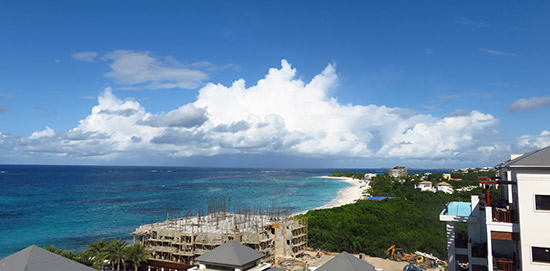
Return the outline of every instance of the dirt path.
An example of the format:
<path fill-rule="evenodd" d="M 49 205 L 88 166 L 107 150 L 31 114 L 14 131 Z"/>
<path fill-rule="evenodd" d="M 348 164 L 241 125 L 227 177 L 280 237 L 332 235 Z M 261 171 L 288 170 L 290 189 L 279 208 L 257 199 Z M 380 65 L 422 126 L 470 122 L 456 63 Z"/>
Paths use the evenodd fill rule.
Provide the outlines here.
<path fill-rule="evenodd" d="M 409 263 L 405 262 L 399 262 L 386 259 L 378 258 L 369 256 L 365 256 L 365 261 L 369 263 L 374 266 L 377 270 L 390 271 L 402 271 L 404 267 Z M 319 258 L 315 257 L 317 253 L 313 252 L 307 252 L 308 256 L 306 256 L 309 267 L 318 267 L 329 261 L 331 259 L 338 255 L 337 253 L 331 253 L 331 255 L 327 255 L 323 253 Z M 436 271 L 439 269 L 429 269 L 426 271 Z M 353 255 L 358 258 L 359 258 L 359 255 Z"/>

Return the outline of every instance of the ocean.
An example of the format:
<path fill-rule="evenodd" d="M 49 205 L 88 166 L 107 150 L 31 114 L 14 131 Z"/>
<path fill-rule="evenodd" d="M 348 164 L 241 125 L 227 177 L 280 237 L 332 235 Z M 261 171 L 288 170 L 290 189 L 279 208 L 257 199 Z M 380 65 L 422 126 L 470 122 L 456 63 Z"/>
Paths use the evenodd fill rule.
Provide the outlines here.
<path fill-rule="evenodd" d="M 211 199 L 227 199 L 231 211 L 248 207 L 274 210 L 292 214 L 316 208 L 324 205 L 336 197 L 339 190 L 349 185 L 338 180 L 319 177 L 329 175 L 337 169 L 240 169 L 218 168 L 152 167 L 89 166 L 40 166 L 0 165 L 0 259 L 33 244 L 43 247 L 49 245 L 74 251 L 85 249 L 87 244 L 100 239 L 122 238 L 131 239 L 129 233 L 139 226 L 169 217 L 181 216 L 186 213 L 205 213 Z M 382 173 L 384 170 L 346 169 L 346 171 Z"/>

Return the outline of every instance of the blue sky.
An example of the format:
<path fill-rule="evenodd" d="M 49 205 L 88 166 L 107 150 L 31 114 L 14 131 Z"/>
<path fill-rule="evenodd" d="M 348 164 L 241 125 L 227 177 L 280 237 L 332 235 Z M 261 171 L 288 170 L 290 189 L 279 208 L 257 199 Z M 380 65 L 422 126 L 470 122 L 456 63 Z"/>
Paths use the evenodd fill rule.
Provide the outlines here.
<path fill-rule="evenodd" d="M 520 153 L 550 145 L 550 128 L 546 119 L 550 114 L 549 74 L 550 44 L 549 2 L 536 1 L 529 4 L 507 1 L 350 1 L 341 3 L 312 1 L 185 1 L 150 2 L 146 1 L 14 1 L 0 3 L 0 23 L 2 38 L 0 45 L 0 163 L 156 165 L 264 167 L 387 167 L 398 165 L 417 167 L 447 167 L 492 166 L 508 158 L 511 153 Z"/>

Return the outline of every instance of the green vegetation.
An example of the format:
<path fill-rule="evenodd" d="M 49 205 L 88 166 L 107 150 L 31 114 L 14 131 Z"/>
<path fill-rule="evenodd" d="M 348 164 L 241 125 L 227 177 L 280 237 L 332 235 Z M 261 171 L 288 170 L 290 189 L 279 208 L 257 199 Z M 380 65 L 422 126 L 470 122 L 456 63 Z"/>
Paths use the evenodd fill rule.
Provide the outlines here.
<path fill-rule="evenodd" d="M 311 247 L 330 251 L 347 251 L 351 253 L 363 253 L 382 258 L 386 249 L 395 243 L 397 247 L 403 248 L 405 252 L 424 251 L 446 259 L 446 240 L 445 223 L 439 221 L 439 215 L 449 201 L 470 201 L 470 195 L 481 194 L 481 189 L 477 187 L 465 192 L 456 192 L 452 194 L 425 192 L 415 189 L 414 185 L 420 182 L 423 175 L 410 173 L 404 181 L 384 175 L 379 175 L 373 178 L 369 193 L 375 196 L 391 196 L 397 198 L 378 201 L 361 200 L 356 203 L 335 208 L 320 210 L 313 210 L 304 215 L 308 220 L 308 239 Z M 455 178 L 462 178 L 462 181 L 447 181 L 456 187 L 478 185 L 477 176 L 495 176 L 495 171 L 467 173 Z M 423 178 L 436 183 L 442 181 L 442 174 L 432 174 Z M 463 181 L 464 185 L 455 185 Z"/>
<path fill-rule="evenodd" d="M 363 180 L 364 178 L 364 173 L 360 173 L 346 172 L 335 172 L 331 174 L 331 177 L 345 177 L 357 179 Z"/>
<path fill-rule="evenodd" d="M 76 252 L 67 251 L 64 249 L 58 249 L 54 246 L 49 246 L 45 247 L 46 250 L 96 269 L 99 269 L 107 264 L 112 267 L 116 265 L 116 270 L 120 270 L 120 264 L 132 263 L 135 271 L 137 271 L 139 265 L 147 260 L 150 256 L 150 252 L 146 250 L 145 246 L 139 243 L 129 246 L 127 242 L 120 239 L 113 239 L 108 241 L 100 240 L 89 244 L 87 250 Z"/>

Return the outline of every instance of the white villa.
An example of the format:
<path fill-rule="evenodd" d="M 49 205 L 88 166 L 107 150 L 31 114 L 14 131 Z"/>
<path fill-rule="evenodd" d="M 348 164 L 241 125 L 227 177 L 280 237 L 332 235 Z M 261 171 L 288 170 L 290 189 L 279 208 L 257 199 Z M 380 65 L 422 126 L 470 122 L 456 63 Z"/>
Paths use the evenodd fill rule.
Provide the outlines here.
<path fill-rule="evenodd" d="M 448 194 L 453 194 L 454 190 L 453 191 L 453 186 L 446 182 L 441 182 L 436 185 L 436 189 L 437 191 L 441 191 Z"/>
<path fill-rule="evenodd" d="M 435 188 L 433 186 L 432 182 L 427 181 L 423 181 L 414 186 L 416 187 L 415 188 L 421 189 L 421 191 L 425 191 L 436 192 Z"/>
<path fill-rule="evenodd" d="M 452 185 L 446 182 L 441 182 L 439 183 L 434 187 L 432 182 L 428 181 L 422 181 L 415 185 L 415 188 L 422 190 L 420 191 L 425 191 L 434 192 L 441 191 L 448 194 L 452 194 L 454 191 Z"/>
<path fill-rule="evenodd" d="M 471 202 L 451 202 L 440 214 L 440 221 L 446 221 L 449 270 L 454 271 L 464 267 L 471 271 L 484 270 L 503 270 L 507 271 L 518 270 L 531 271 L 550 270 L 550 146 L 546 148 L 515 157 L 496 166 L 500 176 L 493 178 L 479 179 L 484 191 L 482 199 L 476 196 L 472 196 Z M 467 232 L 458 232 L 456 223 L 468 223 Z M 491 198 L 491 189 L 498 189 L 501 199 L 496 201 Z"/>

